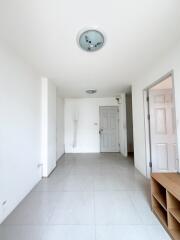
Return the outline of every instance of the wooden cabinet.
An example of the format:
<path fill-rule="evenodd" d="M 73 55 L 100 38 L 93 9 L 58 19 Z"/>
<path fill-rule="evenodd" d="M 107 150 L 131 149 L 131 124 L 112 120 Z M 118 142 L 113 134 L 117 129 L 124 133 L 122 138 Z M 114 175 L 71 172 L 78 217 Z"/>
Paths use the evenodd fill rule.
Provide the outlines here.
<path fill-rule="evenodd" d="M 180 240 L 180 174 L 172 173 L 153 173 L 151 176 L 151 193 L 152 209 L 155 214 L 159 219 L 162 224 L 170 235 L 174 240 Z"/>

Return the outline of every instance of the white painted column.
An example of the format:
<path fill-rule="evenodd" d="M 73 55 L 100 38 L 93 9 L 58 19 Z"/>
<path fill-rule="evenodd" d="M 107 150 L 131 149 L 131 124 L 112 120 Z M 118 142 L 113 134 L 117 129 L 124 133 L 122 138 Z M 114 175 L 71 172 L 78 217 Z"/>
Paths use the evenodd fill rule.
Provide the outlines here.
<path fill-rule="evenodd" d="M 123 93 L 119 96 L 121 96 L 120 101 L 119 109 L 120 121 L 120 132 L 119 136 L 120 140 L 120 151 L 123 156 L 127 157 L 128 153 L 127 152 L 127 129 L 126 112 L 126 95 L 127 94 Z"/>
<path fill-rule="evenodd" d="M 42 146 L 41 153 L 43 168 L 43 177 L 48 177 L 49 175 L 53 170 L 56 166 L 56 87 L 54 83 L 46 78 L 43 77 L 42 80 Z"/>

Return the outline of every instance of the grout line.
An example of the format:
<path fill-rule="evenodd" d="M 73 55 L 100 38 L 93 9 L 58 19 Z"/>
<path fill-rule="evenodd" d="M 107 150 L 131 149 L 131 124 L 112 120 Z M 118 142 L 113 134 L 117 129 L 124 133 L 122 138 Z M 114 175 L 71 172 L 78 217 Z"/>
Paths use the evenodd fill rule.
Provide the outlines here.
<path fill-rule="evenodd" d="M 96 238 L 96 210 L 95 197 L 95 177 L 93 177 L 93 200 L 94 214 L 94 234 L 95 240 L 96 240 L 97 236 Z"/>
<path fill-rule="evenodd" d="M 92 226 L 96 227 L 101 226 L 156 226 L 154 227 L 159 226 L 163 226 L 159 223 L 155 224 L 1 224 L 0 228 L 7 227 L 18 227 L 16 226 L 21 227 L 19 226 L 25 227 L 29 226 L 30 227 L 43 227 L 60 226 L 85 226 L 83 227 L 88 226 Z"/>
<path fill-rule="evenodd" d="M 57 191 L 33 191 L 33 193 L 84 193 L 82 192 L 86 193 L 99 192 L 136 192 L 147 193 L 146 191 L 135 189 L 131 189 L 115 190 L 110 190 L 106 189 L 108 190 L 95 190 L 89 191 L 85 190 L 87 191 L 82 191 L 78 190 L 76 191 L 77 190 L 72 191 L 74 190 L 69 191 L 71 190 Z"/>

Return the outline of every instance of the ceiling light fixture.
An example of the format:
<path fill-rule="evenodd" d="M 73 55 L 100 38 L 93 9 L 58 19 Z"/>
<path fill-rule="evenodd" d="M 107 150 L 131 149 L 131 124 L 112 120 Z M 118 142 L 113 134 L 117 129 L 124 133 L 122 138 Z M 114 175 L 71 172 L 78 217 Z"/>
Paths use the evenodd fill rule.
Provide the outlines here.
<path fill-rule="evenodd" d="M 104 44 L 105 41 L 104 36 L 101 32 L 95 29 L 88 29 L 90 30 L 81 31 L 78 35 L 78 43 L 80 47 L 84 50 L 89 52 L 93 52 L 98 50 L 102 48 Z"/>
<path fill-rule="evenodd" d="M 94 94 L 98 91 L 94 89 L 89 89 L 91 90 L 86 90 L 86 93 L 90 94 Z"/>

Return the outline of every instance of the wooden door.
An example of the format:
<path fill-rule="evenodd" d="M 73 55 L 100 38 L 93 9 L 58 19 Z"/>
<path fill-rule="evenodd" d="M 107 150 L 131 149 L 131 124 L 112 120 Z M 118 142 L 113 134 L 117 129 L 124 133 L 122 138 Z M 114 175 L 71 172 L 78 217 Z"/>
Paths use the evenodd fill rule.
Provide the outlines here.
<path fill-rule="evenodd" d="M 149 91 L 149 99 L 150 121 L 150 125 L 151 147 L 152 171 L 155 172 L 172 172 L 177 171 L 178 166 L 177 163 L 178 159 L 177 158 L 177 144 L 176 133 L 175 110 L 172 89 L 154 89 Z"/>

